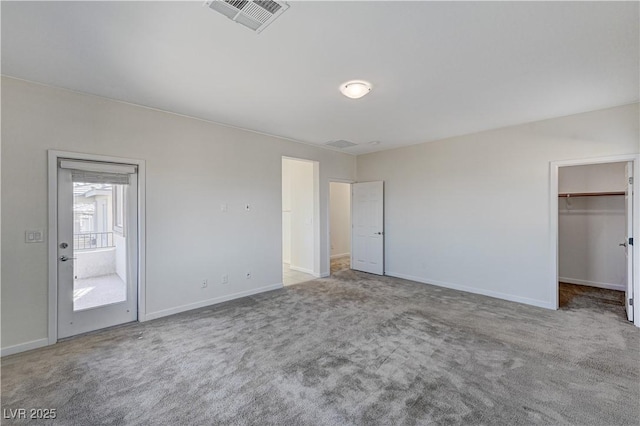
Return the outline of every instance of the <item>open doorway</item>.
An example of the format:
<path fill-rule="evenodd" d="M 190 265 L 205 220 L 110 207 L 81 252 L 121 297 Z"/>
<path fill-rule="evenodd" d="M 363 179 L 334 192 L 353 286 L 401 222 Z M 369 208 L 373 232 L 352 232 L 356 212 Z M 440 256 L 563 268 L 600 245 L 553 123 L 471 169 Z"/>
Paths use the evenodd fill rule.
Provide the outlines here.
<path fill-rule="evenodd" d="M 330 182 L 330 191 L 329 204 L 330 215 L 329 219 L 330 223 L 330 270 L 331 274 L 344 270 L 350 269 L 351 246 L 351 184 L 342 182 Z"/>
<path fill-rule="evenodd" d="M 319 203 L 318 191 L 319 171 L 317 162 L 305 160 L 283 157 L 282 162 L 282 234 L 283 284 L 287 286 L 312 280 L 319 276 Z"/>
<path fill-rule="evenodd" d="M 634 294 L 639 294 L 637 277 L 639 254 L 632 243 L 638 232 L 638 197 L 634 196 L 639 184 L 632 177 L 638 174 L 638 155 L 621 155 L 621 156 L 579 160 L 556 161 L 551 163 L 551 227 L 554 243 L 551 251 L 554 276 L 554 297 L 559 309 L 577 309 L 586 308 L 612 311 L 622 319 L 627 319 L 640 327 L 638 308 L 633 302 Z"/>
<path fill-rule="evenodd" d="M 559 166 L 557 176 L 558 202 L 557 206 L 558 254 L 557 259 L 558 305 L 559 309 L 590 309 L 610 312 L 626 320 L 633 321 L 633 247 L 633 161 L 619 161 L 588 164 Z"/>

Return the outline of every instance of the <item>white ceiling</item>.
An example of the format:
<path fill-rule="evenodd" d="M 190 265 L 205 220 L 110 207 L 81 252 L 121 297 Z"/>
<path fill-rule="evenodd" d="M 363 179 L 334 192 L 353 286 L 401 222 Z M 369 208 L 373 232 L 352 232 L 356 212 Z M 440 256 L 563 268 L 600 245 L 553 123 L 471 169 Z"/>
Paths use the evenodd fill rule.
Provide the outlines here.
<path fill-rule="evenodd" d="M 202 6 L 204 2 L 60 2 L 2 2 L 2 74 L 183 114 L 315 144 L 344 138 L 360 145 L 342 151 L 359 154 L 506 126 L 630 103 L 639 100 L 639 2 L 373 2 L 288 2 L 292 7 L 259 35 Z M 373 83 L 373 92 L 358 101 L 346 98 L 337 90 L 340 82 L 362 78 Z"/>

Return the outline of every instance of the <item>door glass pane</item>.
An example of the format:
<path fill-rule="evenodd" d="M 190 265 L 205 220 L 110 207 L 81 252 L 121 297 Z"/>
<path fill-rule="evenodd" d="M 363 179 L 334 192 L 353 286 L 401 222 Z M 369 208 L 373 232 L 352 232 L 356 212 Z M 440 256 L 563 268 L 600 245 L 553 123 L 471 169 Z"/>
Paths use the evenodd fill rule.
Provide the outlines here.
<path fill-rule="evenodd" d="M 74 182 L 73 224 L 74 274 L 73 309 L 77 311 L 126 301 L 127 258 L 126 253 L 124 195 L 127 185 L 96 183 Z"/>

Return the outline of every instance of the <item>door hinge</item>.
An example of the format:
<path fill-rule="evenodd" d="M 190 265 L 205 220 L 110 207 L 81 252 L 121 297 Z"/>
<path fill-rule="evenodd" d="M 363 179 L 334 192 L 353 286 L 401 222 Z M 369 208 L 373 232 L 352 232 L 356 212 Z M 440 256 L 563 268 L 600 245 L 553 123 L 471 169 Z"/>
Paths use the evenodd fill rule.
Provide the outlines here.
<path fill-rule="evenodd" d="M 630 237 L 628 240 L 628 244 L 630 245 L 634 245 L 634 241 L 633 237 Z"/>
<path fill-rule="evenodd" d="M 629 298 L 629 306 L 633 306 L 633 298 Z"/>
<path fill-rule="evenodd" d="M 628 178 L 629 184 L 633 184 L 633 182 L 634 178 L 632 177 L 630 177 Z"/>

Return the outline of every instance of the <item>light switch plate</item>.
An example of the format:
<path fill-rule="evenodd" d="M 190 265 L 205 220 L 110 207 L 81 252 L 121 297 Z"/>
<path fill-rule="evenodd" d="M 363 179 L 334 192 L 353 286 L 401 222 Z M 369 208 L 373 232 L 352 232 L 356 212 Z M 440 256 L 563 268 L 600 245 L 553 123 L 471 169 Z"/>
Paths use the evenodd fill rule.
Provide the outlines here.
<path fill-rule="evenodd" d="M 29 229 L 25 231 L 25 243 L 40 243 L 44 242 L 44 235 L 45 233 L 43 229 Z"/>

